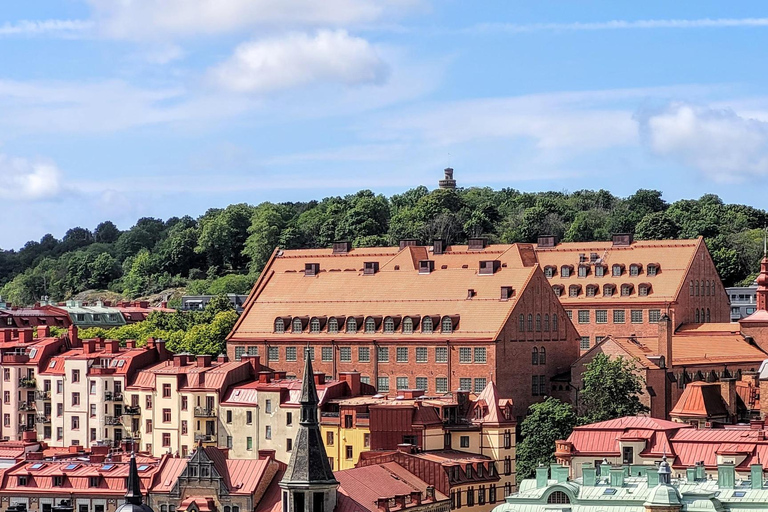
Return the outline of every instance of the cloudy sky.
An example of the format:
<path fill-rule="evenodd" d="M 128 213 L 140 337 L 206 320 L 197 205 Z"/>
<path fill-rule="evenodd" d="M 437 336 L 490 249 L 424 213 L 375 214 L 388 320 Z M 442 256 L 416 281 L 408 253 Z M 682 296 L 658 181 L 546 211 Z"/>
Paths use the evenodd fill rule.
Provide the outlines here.
<path fill-rule="evenodd" d="M 238 202 L 307 200 L 369 188 L 388 195 L 421 184 L 434 187 L 445 166 L 454 166 L 460 186 L 512 187 L 526 191 L 604 188 L 624 197 L 639 188 L 661 189 L 668 201 L 716 192 L 725 200 L 768 208 L 768 52 L 768 11 L 762 2 L 679 2 L 388 0 L 39 0 L 32 2 L 5 1 L 0 8 L 0 200 L 3 206 L 0 248 L 16 248 L 49 232 L 59 237 L 71 226 L 92 227 L 109 218 L 125 229 L 142 216 L 201 215 L 206 209 Z"/>

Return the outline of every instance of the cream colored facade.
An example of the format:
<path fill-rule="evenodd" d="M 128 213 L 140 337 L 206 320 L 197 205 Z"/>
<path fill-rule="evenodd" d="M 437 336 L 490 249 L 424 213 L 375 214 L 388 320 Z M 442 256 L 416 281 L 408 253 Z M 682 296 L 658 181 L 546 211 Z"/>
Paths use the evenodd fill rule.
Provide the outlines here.
<path fill-rule="evenodd" d="M 219 416 L 221 420 L 221 427 L 218 438 L 218 446 L 229 448 L 229 457 L 240 459 L 257 459 L 259 455 L 259 438 L 260 426 L 259 408 L 255 405 L 248 406 L 236 405 L 221 405 Z M 285 459 L 277 459 L 283 461 Z"/>

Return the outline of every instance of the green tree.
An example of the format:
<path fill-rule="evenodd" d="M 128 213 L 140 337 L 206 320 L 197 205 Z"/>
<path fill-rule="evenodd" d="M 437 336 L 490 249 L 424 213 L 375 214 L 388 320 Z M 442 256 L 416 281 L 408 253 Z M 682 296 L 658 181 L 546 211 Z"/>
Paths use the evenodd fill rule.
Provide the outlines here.
<path fill-rule="evenodd" d="M 664 212 L 652 212 L 645 215 L 636 226 L 635 231 L 636 238 L 640 240 L 654 240 L 673 239 L 679 237 L 680 228 L 671 217 Z"/>
<path fill-rule="evenodd" d="M 634 361 L 623 357 L 611 358 L 602 353 L 597 355 L 587 364 L 583 376 L 583 388 L 579 393 L 579 408 L 581 412 L 580 419 L 581 423 L 593 423 L 621 417 L 638 415 L 650 411 L 640 400 L 640 396 L 644 391 L 644 381 L 638 372 L 638 368 Z"/>
<path fill-rule="evenodd" d="M 246 263 L 243 252 L 251 225 L 254 209 L 249 205 L 241 203 L 228 206 L 223 210 L 210 210 L 199 220 L 199 234 L 196 251 L 205 255 L 209 266 L 215 266 L 222 269 L 238 270 L 244 268 Z"/>
<path fill-rule="evenodd" d="M 106 288 L 111 281 L 119 276 L 119 267 L 114 257 L 105 252 L 97 256 L 90 267 L 90 286 L 96 288 Z"/>
<path fill-rule="evenodd" d="M 278 206 L 270 203 L 264 203 L 257 208 L 252 217 L 248 231 L 249 235 L 245 243 L 243 252 L 250 260 L 250 268 L 252 272 L 260 272 L 263 268 L 274 250 L 277 246 L 281 230 L 285 227 L 285 223 Z"/>
<path fill-rule="evenodd" d="M 521 424 L 521 434 L 522 440 L 517 446 L 517 457 L 516 470 L 518 482 L 534 475 L 536 467 L 540 464 L 548 465 L 554 461 L 555 441 L 568 438 L 577 422 L 577 415 L 572 406 L 552 397 L 548 397 L 542 402 L 531 405 L 528 411 L 528 415 Z"/>
<path fill-rule="evenodd" d="M 120 234 L 120 231 L 114 223 L 110 221 L 104 221 L 97 225 L 94 231 L 94 240 L 98 243 L 114 243 L 118 238 Z"/>

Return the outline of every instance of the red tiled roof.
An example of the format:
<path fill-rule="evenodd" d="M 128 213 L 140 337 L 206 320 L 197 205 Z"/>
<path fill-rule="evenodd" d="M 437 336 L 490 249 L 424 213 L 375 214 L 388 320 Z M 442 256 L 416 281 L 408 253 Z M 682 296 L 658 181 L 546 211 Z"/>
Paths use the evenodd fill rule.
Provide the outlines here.
<path fill-rule="evenodd" d="M 692 417 L 703 418 L 728 418 L 729 415 L 726 404 L 722 398 L 720 384 L 714 383 L 694 382 L 687 385 L 685 389 L 670 413 L 671 416 L 686 418 Z"/>
<path fill-rule="evenodd" d="M 283 404 L 298 404 L 302 383 L 302 379 L 282 379 L 264 383 L 253 381 L 230 387 L 220 405 L 229 406 L 258 406 L 258 392 L 280 393 L 287 391 L 286 400 Z M 332 380 L 316 386 L 318 394 L 320 406 L 324 405 L 328 400 L 342 395 L 347 386 L 345 381 Z"/>

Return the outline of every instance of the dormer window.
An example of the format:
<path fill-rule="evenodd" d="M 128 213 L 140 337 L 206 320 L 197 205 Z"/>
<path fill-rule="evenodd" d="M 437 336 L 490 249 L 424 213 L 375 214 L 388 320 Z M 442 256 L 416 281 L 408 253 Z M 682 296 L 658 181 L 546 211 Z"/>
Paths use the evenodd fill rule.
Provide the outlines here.
<path fill-rule="evenodd" d="M 589 266 L 587 265 L 579 265 L 578 270 L 578 277 L 587 277 L 589 273 Z"/>
<path fill-rule="evenodd" d="M 605 267 L 602 265 L 596 265 L 595 268 L 594 273 L 596 277 L 603 277 L 605 274 Z"/>
<path fill-rule="evenodd" d="M 279 318 L 275 320 L 274 330 L 276 334 L 277 333 L 281 334 L 285 332 L 285 324 L 283 318 Z"/>
<path fill-rule="evenodd" d="M 572 267 L 565 265 L 561 267 L 561 277 L 566 278 L 570 277 L 572 269 Z"/>
<path fill-rule="evenodd" d="M 334 334 L 338 333 L 339 326 L 338 325 L 338 320 L 335 318 L 331 318 L 328 322 L 328 333 L 330 333 Z"/>
<path fill-rule="evenodd" d="M 372 317 L 368 317 L 365 322 L 365 332 L 367 333 L 371 333 L 376 332 L 376 323 L 374 318 Z"/>
<path fill-rule="evenodd" d="M 386 317 L 384 320 L 384 332 L 387 333 L 394 333 L 394 320 L 390 317 Z"/>
<path fill-rule="evenodd" d="M 432 333 L 433 331 L 433 327 L 432 318 L 428 316 L 422 320 L 422 333 Z"/>
<path fill-rule="evenodd" d="M 321 327 L 320 320 L 317 318 L 312 318 L 311 322 L 310 323 L 310 332 L 313 333 L 318 333 L 321 331 Z"/>
<path fill-rule="evenodd" d="M 617 277 L 622 275 L 623 271 L 623 265 L 618 264 L 614 264 L 612 267 L 612 276 Z"/>
<path fill-rule="evenodd" d="M 637 264 L 631 264 L 630 267 L 630 276 L 637 276 L 640 274 L 641 270 L 641 265 Z"/>
<path fill-rule="evenodd" d="M 647 283 L 643 283 L 638 286 L 638 295 L 641 296 L 645 296 L 649 295 L 651 289 L 651 285 Z"/>
<path fill-rule="evenodd" d="M 596 296 L 597 290 L 597 286 L 595 285 L 588 285 L 586 288 L 586 296 L 591 297 L 592 297 Z"/>
<path fill-rule="evenodd" d="M 346 326 L 346 332 L 349 333 L 353 334 L 357 332 L 357 323 L 355 318 L 351 317 L 347 319 Z"/>
<path fill-rule="evenodd" d="M 627 296 L 631 295 L 633 288 L 634 287 L 630 284 L 623 284 L 621 287 L 621 295 L 623 296 Z"/>
<path fill-rule="evenodd" d="M 660 267 L 656 264 L 649 264 L 647 267 L 646 274 L 649 276 L 656 276 Z"/>
<path fill-rule="evenodd" d="M 406 317 L 403 321 L 402 333 L 406 334 L 412 334 L 413 332 L 413 321 L 410 317 Z M 385 325 L 385 330 L 386 328 L 386 323 Z"/>
<path fill-rule="evenodd" d="M 577 285 L 571 285 L 569 288 L 569 296 L 572 297 L 576 297 L 580 294 L 581 288 L 581 286 Z"/>
<path fill-rule="evenodd" d="M 563 291 L 563 287 L 558 285 L 554 285 L 552 288 L 554 293 L 557 297 L 560 297 L 561 296 Z"/>
<path fill-rule="evenodd" d="M 292 327 L 292 332 L 302 332 L 303 330 L 302 322 L 300 318 L 296 318 L 293 320 Z"/>
<path fill-rule="evenodd" d="M 605 297 L 609 297 L 613 296 L 614 292 L 614 286 L 612 285 L 605 285 L 603 288 L 603 296 Z"/>
<path fill-rule="evenodd" d="M 550 266 L 546 266 L 544 269 L 544 273 L 546 278 L 553 278 L 556 272 L 556 267 Z"/>
<path fill-rule="evenodd" d="M 452 333 L 453 331 L 453 325 L 452 321 L 450 317 L 447 316 L 442 319 L 441 332 L 444 333 Z"/>

